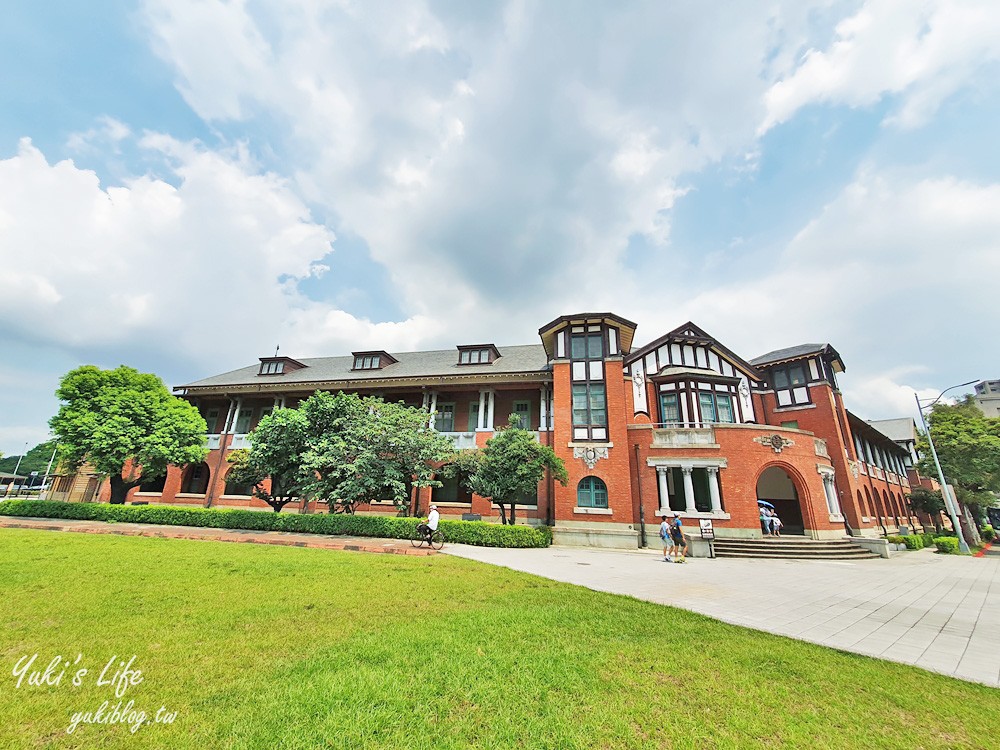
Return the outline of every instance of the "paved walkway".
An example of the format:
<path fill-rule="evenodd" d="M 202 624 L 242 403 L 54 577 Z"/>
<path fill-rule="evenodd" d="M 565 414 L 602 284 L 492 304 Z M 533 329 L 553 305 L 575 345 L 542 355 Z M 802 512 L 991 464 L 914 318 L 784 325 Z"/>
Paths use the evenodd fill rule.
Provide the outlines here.
<path fill-rule="evenodd" d="M 12 528 L 170 538 L 251 543 L 381 553 L 425 556 L 438 553 L 426 547 L 415 548 L 406 540 L 395 540 L 269 531 L 236 530 L 129 523 L 110 523 L 98 521 L 9 517 L 0 516 L 0 528 Z"/>
<path fill-rule="evenodd" d="M 555 547 L 525 550 L 495 549 L 448 545 L 444 552 L 578 585 L 691 610 L 731 623 L 916 666 L 1000 688 L 1000 556 L 978 558 L 940 555 L 928 550 L 900 553 L 888 560 L 824 561 L 750 559 L 694 559 L 683 565 L 664 563 L 660 554 Z"/>

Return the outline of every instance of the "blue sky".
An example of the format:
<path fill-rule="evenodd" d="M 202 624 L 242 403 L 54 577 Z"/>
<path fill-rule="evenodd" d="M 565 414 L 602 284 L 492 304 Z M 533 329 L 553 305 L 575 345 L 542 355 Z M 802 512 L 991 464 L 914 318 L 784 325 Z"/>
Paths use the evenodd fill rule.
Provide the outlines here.
<path fill-rule="evenodd" d="M 176 385 L 250 363 L 279 344 L 291 356 L 335 355 L 364 347 L 409 350 L 488 340 L 501 344 L 531 343 L 540 324 L 567 312 L 606 308 L 638 322 L 640 344 L 691 318 L 747 358 L 781 346 L 829 340 L 848 364 L 842 383 L 850 408 L 871 419 L 910 413 L 913 389 L 928 394 L 972 378 L 996 377 L 994 281 L 1000 271 L 1000 151 L 993 142 L 1000 109 L 1000 6 L 985 0 L 782 1 L 759 4 L 504 2 L 205 2 L 156 0 L 42 4 L 13 0 L 0 27 L 0 300 L 0 451 L 10 454 L 44 439 L 59 376 L 78 364 L 133 365 Z"/>

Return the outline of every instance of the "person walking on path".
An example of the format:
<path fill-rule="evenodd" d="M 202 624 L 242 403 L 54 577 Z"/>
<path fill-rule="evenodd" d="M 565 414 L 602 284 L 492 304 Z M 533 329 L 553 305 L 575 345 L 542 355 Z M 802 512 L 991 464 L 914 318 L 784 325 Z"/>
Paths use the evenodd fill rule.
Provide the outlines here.
<path fill-rule="evenodd" d="M 675 512 L 673 521 L 671 524 L 670 529 L 672 544 L 671 550 L 674 555 L 674 562 L 682 563 L 686 561 L 687 544 L 683 534 L 682 523 L 679 513 Z"/>
<path fill-rule="evenodd" d="M 669 550 L 672 546 L 672 540 L 667 515 L 662 515 L 659 533 L 663 546 L 664 562 L 671 562 L 671 558 L 669 556 Z"/>

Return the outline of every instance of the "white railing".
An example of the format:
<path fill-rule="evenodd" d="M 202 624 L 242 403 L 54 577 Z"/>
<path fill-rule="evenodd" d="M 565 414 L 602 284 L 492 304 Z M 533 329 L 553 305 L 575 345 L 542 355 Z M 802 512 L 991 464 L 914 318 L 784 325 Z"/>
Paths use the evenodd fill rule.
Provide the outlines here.
<path fill-rule="evenodd" d="M 251 445 L 250 443 L 248 434 L 233 434 L 229 447 L 231 449 L 239 449 L 244 448 L 249 449 Z"/>
<path fill-rule="evenodd" d="M 457 450 L 475 449 L 476 445 L 476 432 L 440 432 L 440 434 L 451 439 Z"/>
<path fill-rule="evenodd" d="M 219 448 L 221 443 L 221 434 L 208 434 L 205 436 L 206 442 L 206 447 L 210 450 L 215 450 Z"/>
<path fill-rule="evenodd" d="M 689 426 L 683 427 L 676 424 L 653 428 L 652 448 L 670 448 L 708 446 L 714 446 L 716 441 L 713 427 L 705 422 L 698 427 Z"/>

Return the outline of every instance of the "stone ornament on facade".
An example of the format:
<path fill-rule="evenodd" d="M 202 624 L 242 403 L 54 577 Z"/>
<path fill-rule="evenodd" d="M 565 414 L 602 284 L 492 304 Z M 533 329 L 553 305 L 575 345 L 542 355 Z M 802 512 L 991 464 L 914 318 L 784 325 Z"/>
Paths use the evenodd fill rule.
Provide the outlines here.
<path fill-rule="evenodd" d="M 589 469 L 593 470 L 596 464 L 599 459 L 607 459 L 609 455 L 607 447 L 574 447 L 573 452 L 574 459 L 582 459 Z"/>
<path fill-rule="evenodd" d="M 847 463 L 852 474 L 855 479 L 859 479 L 859 468 L 858 463 L 852 460 L 848 459 Z"/>
<path fill-rule="evenodd" d="M 774 434 L 769 436 L 761 436 L 753 439 L 763 446 L 772 448 L 776 454 L 780 454 L 784 448 L 794 445 L 793 441 L 789 440 L 778 434 Z"/>

